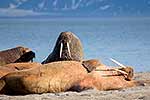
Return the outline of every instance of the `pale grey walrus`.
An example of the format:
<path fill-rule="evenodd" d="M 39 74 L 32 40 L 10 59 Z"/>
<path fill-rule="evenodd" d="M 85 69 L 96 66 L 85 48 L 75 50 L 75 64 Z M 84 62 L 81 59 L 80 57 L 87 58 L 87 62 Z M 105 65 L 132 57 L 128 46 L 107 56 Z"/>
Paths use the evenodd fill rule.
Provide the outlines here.
<path fill-rule="evenodd" d="M 71 32 L 64 32 L 60 33 L 60 34 L 55 45 L 54 49 L 51 54 L 47 57 L 48 58 L 41 63 L 44 64 L 56 61 L 69 61 L 67 60 L 71 61 L 69 60 L 76 61 L 82 61 L 83 57 L 83 50 L 82 45 L 78 37 L 76 35 Z"/>

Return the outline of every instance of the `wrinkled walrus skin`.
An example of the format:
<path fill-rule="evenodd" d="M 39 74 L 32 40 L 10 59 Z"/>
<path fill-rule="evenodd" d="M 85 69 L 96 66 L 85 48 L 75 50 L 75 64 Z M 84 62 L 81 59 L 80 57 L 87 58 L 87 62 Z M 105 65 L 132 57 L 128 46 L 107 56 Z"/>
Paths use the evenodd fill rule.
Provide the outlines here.
<path fill-rule="evenodd" d="M 12 72 L 1 78 L 0 79 L 0 93 L 5 94 L 17 95 L 24 94 L 43 93 L 53 93 L 64 92 L 68 90 L 75 91 L 80 91 L 91 88 L 91 89 L 106 90 L 120 89 L 130 87 L 136 86 L 136 82 L 134 81 L 129 81 L 125 80 L 124 76 L 122 76 L 118 75 L 118 72 L 109 72 L 103 71 L 105 72 L 94 71 L 94 70 L 89 73 L 88 74 L 87 70 L 83 67 L 81 62 L 73 61 L 59 61 L 57 62 L 53 62 L 48 64 L 40 65 L 40 66 L 25 70 L 20 71 Z"/>
<path fill-rule="evenodd" d="M 37 67 L 41 65 L 40 63 L 35 63 L 37 62 L 32 63 L 28 62 L 30 63 L 15 63 L 7 64 L 3 66 L 0 66 L 0 77 L 2 77 L 11 72 L 22 70 L 33 68 L 33 67 Z"/>
<path fill-rule="evenodd" d="M 0 78 L 11 72 L 22 70 L 28 69 L 42 65 L 39 63 L 34 62 L 34 63 L 29 62 L 27 63 L 13 63 L 2 66 L 0 66 Z"/>
<path fill-rule="evenodd" d="M 16 71 L 14 69 L 6 67 L 0 66 L 0 78 L 11 72 Z"/>
<path fill-rule="evenodd" d="M 2 51 L 0 51 L 0 65 L 3 65 L 11 63 L 24 62 L 28 62 L 32 60 L 35 56 L 35 53 L 28 48 L 23 47 L 19 46 L 19 47 L 14 48 Z"/>
<path fill-rule="evenodd" d="M 131 87 L 133 87 L 141 84 L 137 84 L 139 83 L 133 80 L 131 81 L 124 80 L 126 79 L 122 76 L 117 75 L 115 76 L 115 74 L 119 74 L 117 73 L 105 72 L 101 73 L 97 71 L 92 71 L 92 72 L 87 74 L 85 78 L 71 88 L 70 90 L 77 91 L 82 91 L 86 89 L 90 89 L 105 90 L 113 90 L 126 88 Z M 103 74 L 108 75 L 114 75 L 114 76 L 103 76 Z"/>
<path fill-rule="evenodd" d="M 73 86 L 70 90 L 75 91 L 79 91 L 79 92 L 87 89 L 91 89 L 104 90 L 114 90 L 126 88 L 137 86 L 139 86 L 143 85 L 144 82 L 132 80 L 132 76 L 133 77 L 129 72 L 131 71 L 132 73 L 133 69 L 131 67 L 128 67 L 123 69 L 124 70 L 128 73 L 127 77 L 123 77 L 125 76 L 119 72 L 115 71 L 97 71 L 93 70 L 84 77 L 85 78 Z M 96 67 L 99 69 L 100 69 L 104 70 L 108 68 L 104 65 L 105 66 L 101 65 Z"/>
<path fill-rule="evenodd" d="M 0 83 L 0 84 L 1 93 L 8 94 L 15 94 L 17 95 L 22 94 L 37 93 L 58 92 L 62 92 L 66 91 L 71 88 L 74 84 L 80 81 L 85 76 L 87 72 L 80 62 L 72 61 L 63 61 L 61 62 L 55 62 L 47 64 L 42 65 L 38 67 L 29 69 L 28 70 L 12 72 L 1 78 Z M 3 85 L 4 87 L 4 88 L 2 87 Z"/>
<path fill-rule="evenodd" d="M 2 66 L 4 67 L 11 68 L 11 69 L 20 70 L 29 69 L 34 67 L 41 66 L 41 64 L 36 62 L 30 62 L 26 63 L 13 63 Z"/>
<path fill-rule="evenodd" d="M 60 33 L 60 34 L 55 45 L 54 49 L 50 55 L 48 56 L 46 60 L 41 63 L 44 64 L 56 61 L 69 61 L 67 60 L 76 61 L 82 61 L 83 59 L 83 50 L 82 45 L 78 37 L 73 34 L 74 33 L 68 32 L 64 32 Z"/>

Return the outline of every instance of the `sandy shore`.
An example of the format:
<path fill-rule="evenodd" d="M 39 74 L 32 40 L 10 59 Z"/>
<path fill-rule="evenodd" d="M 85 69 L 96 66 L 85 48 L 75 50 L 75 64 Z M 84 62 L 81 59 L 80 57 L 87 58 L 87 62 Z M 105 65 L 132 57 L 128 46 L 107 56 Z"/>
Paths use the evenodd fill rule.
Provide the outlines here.
<path fill-rule="evenodd" d="M 135 87 L 131 88 L 119 90 L 107 91 L 90 90 L 89 90 L 81 92 L 71 92 L 57 93 L 53 94 L 55 93 L 38 94 L 36 94 L 21 96 L 14 96 L 0 95 L 0 100 L 150 100 L 150 84 L 147 84 L 144 86 Z M 136 73 L 134 79 L 139 80 L 150 80 L 150 72 L 147 72 L 143 73 Z"/>

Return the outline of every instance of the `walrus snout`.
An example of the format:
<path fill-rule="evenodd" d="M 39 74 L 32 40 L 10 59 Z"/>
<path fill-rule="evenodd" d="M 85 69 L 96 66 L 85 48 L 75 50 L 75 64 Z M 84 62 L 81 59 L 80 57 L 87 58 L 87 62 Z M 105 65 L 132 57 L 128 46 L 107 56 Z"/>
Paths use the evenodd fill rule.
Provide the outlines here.
<path fill-rule="evenodd" d="M 65 42 L 67 41 L 63 42 L 65 41 L 61 41 L 60 46 L 60 51 L 59 55 L 60 53 L 59 57 L 62 58 L 63 57 L 67 58 L 71 58 L 70 44 L 69 43 L 70 41 Z"/>
<path fill-rule="evenodd" d="M 60 34 L 58 38 L 60 47 L 59 52 L 60 50 L 59 55 L 59 56 L 61 60 L 72 60 L 72 56 L 73 54 L 71 53 L 74 53 L 70 50 L 73 50 L 71 47 L 77 46 L 75 42 L 74 43 L 74 39 L 79 39 L 71 32 L 64 32 L 60 33 Z"/>

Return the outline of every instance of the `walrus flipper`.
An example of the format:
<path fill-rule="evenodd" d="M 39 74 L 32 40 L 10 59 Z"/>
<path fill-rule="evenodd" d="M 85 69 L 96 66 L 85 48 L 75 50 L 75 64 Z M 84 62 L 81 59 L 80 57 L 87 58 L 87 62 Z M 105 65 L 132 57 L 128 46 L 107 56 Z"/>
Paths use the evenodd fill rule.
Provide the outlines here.
<path fill-rule="evenodd" d="M 97 68 L 97 67 L 102 66 L 104 65 L 98 60 L 96 59 L 91 59 L 89 60 L 82 61 L 82 63 L 83 67 L 88 71 L 86 72 L 91 72 Z"/>

